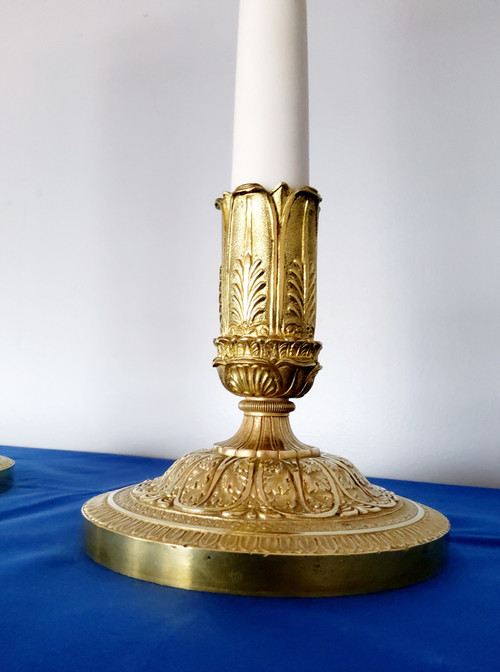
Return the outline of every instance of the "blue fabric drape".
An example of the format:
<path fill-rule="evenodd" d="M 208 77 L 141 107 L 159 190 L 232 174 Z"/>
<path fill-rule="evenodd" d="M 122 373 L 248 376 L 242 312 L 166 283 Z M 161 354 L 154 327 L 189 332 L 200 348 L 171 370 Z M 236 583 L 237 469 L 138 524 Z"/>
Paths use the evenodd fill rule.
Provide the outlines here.
<path fill-rule="evenodd" d="M 0 671 L 65 672 L 167 670 L 178 672 L 191 671 L 309 670 L 347 672 L 402 670 L 406 672 L 500 670 L 500 490 L 371 479 L 398 493 L 439 509 L 452 523 L 448 566 L 439 576 L 418 585 L 396 591 L 356 597 L 303 599 L 254 598 L 185 591 L 142 582 L 111 572 L 88 559 L 82 549 L 81 505 L 93 495 L 160 475 L 171 463 L 165 460 L 103 454 L 4 447 L 0 452 L 16 459 L 13 487 L 0 495 Z"/>

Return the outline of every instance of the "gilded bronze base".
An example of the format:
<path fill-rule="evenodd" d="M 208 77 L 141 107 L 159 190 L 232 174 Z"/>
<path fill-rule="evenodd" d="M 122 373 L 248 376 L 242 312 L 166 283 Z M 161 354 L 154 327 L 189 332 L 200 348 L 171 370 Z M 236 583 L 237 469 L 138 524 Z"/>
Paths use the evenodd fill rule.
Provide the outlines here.
<path fill-rule="evenodd" d="M 290 429 L 288 415 L 295 405 L 286 400 L 247 399 L 239 403 L 245 414 L 241 428 L 233 438 L 215 445 L 213 450 L 193 452 L 176 461 L 162 477 L 92 498 L 84 506 L 87 553 L 98 563 L 132 577 L 186 589 L 254 595 L 283 596 L 331 596 L 371 592 L 400 587 L 426 579 L 438 571 L 444 562 L 448 521 L 442 514 L 369 483 L 350 462 L 337 456 L 322 454 L 316 449 L 299 442 Z"/>
<path fill-rule="evenodd" d="M 0 493 L 8 489 L 10 485 L 12 477 L 13 467 L 15 463 L 11 458 L 4 456 L 0 456 Z"/>
<path fill-rule="evenodd" d="M 11 458 L 4 456 L 0 455 L 0 478 L 6 478 L 11 475 L 11 470 L 15 463 Z"/>
<path fill-rule="evenodd" d="M 445 561 L 448 520 L 437 511 L 400 498 L 398 511 L 390 514 L 371 514 L 362 521 L 317 521 L 307 529 L 295 530 L 279 521 L 255 521 L 254 525 L 231 523 L 222 517 L 205 520 L 199 516 L 186 517 L 168 516 L 162 511 L 139 513 L 133 502 L 131 487 L 97 496 L 87 502 L 83 508 L 85 520 L 86 551 L 93 560 L 115 571 L 135 578 L 180 588 L 213 592 L 268 596 L 336 596 L 374 592 L 402 587 L 427 579 L 439 571 Z"/>

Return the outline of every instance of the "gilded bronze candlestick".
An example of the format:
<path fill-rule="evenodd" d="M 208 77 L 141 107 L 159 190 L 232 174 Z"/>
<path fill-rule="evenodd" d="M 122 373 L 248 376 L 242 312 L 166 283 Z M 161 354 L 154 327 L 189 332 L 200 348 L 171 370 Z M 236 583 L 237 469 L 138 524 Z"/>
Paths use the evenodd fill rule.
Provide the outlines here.
<path fill-rule="evenodd" d="M 289 414 L 296 406 L 289 400 L 307 394 L 320 367 L 317 358 L 322 345 L 315 340 L 317 229 L 320 196 L 316 190 L 307 186 L 293 191 L 284 182 L 271 192 L 256 184 L 243 185 L 216 201 L 223 218 L 223 256 L 220 277 L 220 311 L 221 335 L 214 341 L 218 352 L 213 364 L 227 390 L 243 398 L 238 405 L 244 414 L 241 427 L 232 438 L 216 443 L 212 449 L 191 453 L 176 461 L 163 476 L 92 498 L 84 506 L 86 550 L 94 560 L 118 572 L 141 579 L 182 588 L 257 595 L 333 596 L 398 588 L 427 578 L 439 570 L 444 560 L 448 520 L 438 512 L 369 483 L 349 461 L 300 442 L 290 429 Z"/>

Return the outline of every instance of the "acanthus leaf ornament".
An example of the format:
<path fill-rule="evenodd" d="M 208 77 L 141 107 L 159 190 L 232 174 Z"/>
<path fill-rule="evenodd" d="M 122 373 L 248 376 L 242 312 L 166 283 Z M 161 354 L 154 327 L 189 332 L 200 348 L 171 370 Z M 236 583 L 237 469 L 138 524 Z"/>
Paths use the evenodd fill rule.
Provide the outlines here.
<path fill-rule="evenodd" d="M 295 259 L 288 269 L 287 282 L 287 306 L 283 321 L 283 332 L 288 336 L 299 338 L 312 338 L 314 334 L 314 327 L 316 312 L 316 278 L 315 265 L 311 262 L 309 268 Z"/>
<path fill-rule="evenodd" d="M 243 334 L 252 332 L 265 333 L 268 327 L 263 319 L 265 312 L 266 288 L 265 272 L 261 258 L 254 261 L 251 252 L 247 252 L 242 260 L 237 258 L 232 279 L 233 291 L 231 295 L 230 330 L 233 334 Z"/>

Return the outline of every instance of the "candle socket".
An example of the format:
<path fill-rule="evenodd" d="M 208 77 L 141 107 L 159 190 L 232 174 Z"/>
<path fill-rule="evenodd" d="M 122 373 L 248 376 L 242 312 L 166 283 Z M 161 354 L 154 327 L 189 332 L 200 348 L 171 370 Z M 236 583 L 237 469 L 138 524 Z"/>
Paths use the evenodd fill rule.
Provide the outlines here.
<path fill-rule="evenodd" d="M 145 580 L 188 589 L 259 595 L 327 596 L 361 593 L 400 587 L 430 577 L 443 565 L 449 523 L 442 514 L 372 484 L 346 459 L 321 452 L 299 441 L 290 429 L 289 414 L 296 406 L 289 400 L 307 394 L 320 367 L 317 357 L 322 345 L 315 340 L 317 224 L 320 196 L 311 186 L 293 190 L 283 183 L 271 192 L 256 184 L 242 185 L 216 202 L 223 218 L 223 255 L 220 277 L 220 311 L 221 335 L 214 341 L 218 351 L 214 363 L 225 389 L 243 398 L 239 405 L 244 414 L 242 425 L 232 438 L 216 443 L 212 449 L 190 453 L 176 461 L 161 477 L 89 499 L 82 510 L 86 525 L 86 550 L 94 560 L 116 571 Z"/>

